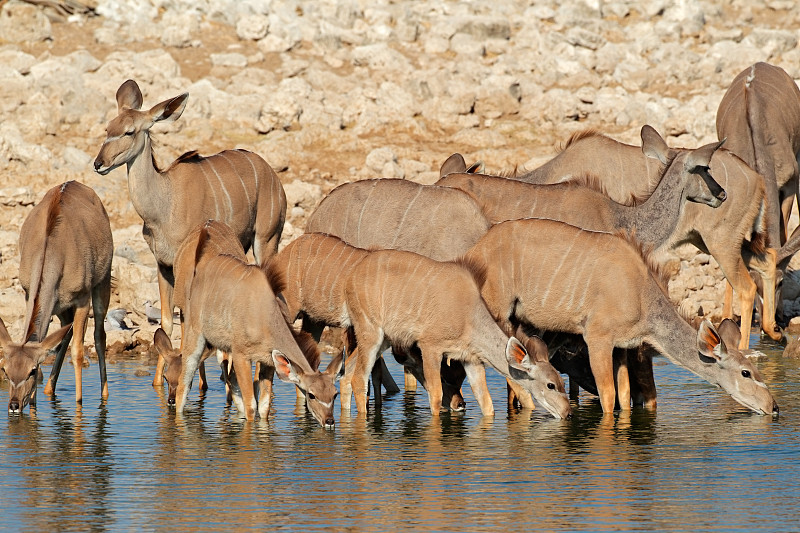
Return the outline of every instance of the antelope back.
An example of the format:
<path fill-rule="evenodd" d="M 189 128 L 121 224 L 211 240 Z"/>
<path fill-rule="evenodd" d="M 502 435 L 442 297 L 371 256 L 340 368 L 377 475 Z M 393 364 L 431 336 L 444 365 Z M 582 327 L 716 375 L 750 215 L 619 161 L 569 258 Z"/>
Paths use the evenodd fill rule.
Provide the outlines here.
<path fill-rule="evenodd" d="M 349 324 L 345 302 L 344 289 L 346 280 L 355 265 L 369 253 L 365 250 L 348 245 L 339 238 L 323 234 L 305 233 L 289 244 L 269 263 L 269 271 L 285 280 L 285 287 L 282 293 L 287 305 L 289 321 L 296 319 L 300 312 L 312 319 L 330 326 L 341 327 Z"/>
<path fill-rule="evenodd" d="M 638 250 L 623 238 L 607 233 L 587 231 L 556 221 L 540 219 L 522 219 L 494 225 L 466 256 L 486 264 L 486 282 L 481 293 L 491 313 L 497 320 L 508 320 L 512 317 L 546 330 L 582 333 L 588 317 L 605 315 L 619 318 L 619 323 L 632 324 L 639 320 L 644 303 L 654 296 L 653 291 L 663 292 Z"/>
<path fill-rule="evenodd" d="M 239 240 L 231 228 L 225 223 L 213 220 L 209 220 L 195 227 L 181 244 L 176 254 L 173 269 L 175 280 L 175 287 L 173 301 L 176 306 L 183 310 L 193 280 L 196 262 L 203 259 L 198 257 L 198 248 L 202 236 L 203 242 L 202 256 L 209 257 L 220 255 L 228 255 L 238 259 L 243 263 L 247 262 L 245 252 Z"/>
<path fill-rule="evenodd" d="M 396 250 L 377 250 L 370 253 L 355 266 L 346 285 L 347 306 L 353 323 L 356 315 L 366 317 L 368 322 L 380 327 L 393 343 L 405 347 L 411 347 L 417 340 L 422 342 L 444 335 L 453 339 L 466 339 L 471 335 L 472 319 L 476 306 L 482 305 L 478 284 L 469 270 L 455 263 L 435 261 L 415 253 Z"/>
<path fill-rule="evenodd" d="M 113 249 L 113 241 L 108 216 L 99 198 L 92 189 L 78 182 L 70 181 L 49 189 L 40 203 L 31 210 L 20 231 L 20 282 L 27 294 L 26 323 L 39 340 L 44 339 L 51 316 L 88 301 L 93 287 L 110 278 Z"/>
<path fill-rule="evenodd" d="M 367 249 L 380 248 L 412 251 L 440 261 L 451 260 L 461 256 L 483 235 L 490 225 L 475 202 L 463 192 L 449 188 L 423 185 L 411 181 L 394 179 L 376 179 L 347 183 L 336 188 L 323 200 L 307 222 L 306 231 L 333 235 L 354 246 Z"/>

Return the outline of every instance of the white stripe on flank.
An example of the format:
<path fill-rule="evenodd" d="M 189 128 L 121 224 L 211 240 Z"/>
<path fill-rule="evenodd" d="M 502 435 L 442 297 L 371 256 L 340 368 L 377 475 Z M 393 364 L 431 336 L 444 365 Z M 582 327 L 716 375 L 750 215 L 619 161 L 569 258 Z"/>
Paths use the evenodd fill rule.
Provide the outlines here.
<path fill-rule="evenodd" d="M 235 215 L 232 200 L 230 194 L 229 194 L 225 185 L 225 182 L 220 174 L 217 170 L 213 160 L 209 159 L 206 160 L 213 171 L 219 182 L 221 189 L 225 196 L 227 200 L 228 210 L 228 215 L 226 219 L 232 221 Z"/>
<path fill-rule="evenodd" d="M 253 214 L 255 213 L 254 206 L 249 196 L 246 185 L 241 175 L 237 170 L 236 174 L 242 186 L 243 191 L 247 202 L 248 208 L 249 219 L 252 224 L 253 218 Z M 235 165 L 228 158 L 225 154 L 225 152 L 221 152 L 219 155 L 228 162 L 235 171 Z M 255 175 L 255 168 L 249 158 L 245 157 L 245 160 L 247 160 L 253 170 Z"/>

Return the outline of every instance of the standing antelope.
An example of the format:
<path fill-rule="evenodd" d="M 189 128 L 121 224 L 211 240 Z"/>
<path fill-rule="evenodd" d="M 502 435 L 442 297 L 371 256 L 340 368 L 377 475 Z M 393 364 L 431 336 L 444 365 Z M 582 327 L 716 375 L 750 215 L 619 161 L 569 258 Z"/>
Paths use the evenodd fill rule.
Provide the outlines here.
<path fill-rule="evenodd" d="M 338 238 L 323 234 L 307 233 L 294 240 L 278 253 L 269 264 L 270 276 L 277 276 L 287 281 L 281 295 L 285 298 L 290 322 L 302 315 L 304 328 L 314 333 L 317 340 L 323 327 L 350 327 L 350 320 L 345 300 L 345 283 L 355 265 L 371 253 L 366 250 L 348 245 Z M 460 365 L 450 365 L 442 364 L 443 405 L 459 411 L 465 407 L 459 387 L 464 378 Z M 395 358 L 427 387 L 424 375 L 421 371 L 421 360 L 398 345 L 391 347 Z M 350 376 L 346 373 L 340 385 L 342 395 L 342 406 L 349 408 Z M 378 376 L 374 374 L 373 384 L 378 402 Z M 353 346 L 349 346 L 348 353 L 353 353 Z"/>
<path fill-rule="evenodd" d="M 514 379 L 552 414 L 561 419 L 572 413 L 561 377 L 546 359 L 528 353 L 518 340 L 505 334 L 489 313 L 480 293 L 482 273 L 476 265 L 467 260 L 452 262 L 439 262 L 415 253 L 396 250 L 374 250 L 354 266 L 346 280 L 344 289 L 346 306 L 359 346 L 352 383 L 358 412 L 366 411 L 366 391 L 368 375 L 380 352 L 391 343 L 409 348 L 416 345 L 421 352 L 432 414 L 438 416 L 442 403 L 440 367 L 444 359 L 461 361 L 483 414 L 490 415 L 494 413 L 482 365 L 489 364 L 508 379 Z"/>
<path fill-rule="evenodd" d="M 774 290 L 776 282 L 776 251 L 768 247 L 765 222 L 766 207 L 763 178 L 727 149 L 718 149 L 710 161 L 710 172 L 727 194 L 727 200 L 716 209 L 696 202 L 686 204 L 677 227 L 672 234 L 671 247 L 683 244 L 691 244 L 714 257 L 728 282 L 723 314 L 732 317 L 731 288 L 737 292 L 743 315 L 752 308 L 757 288 L 747 269 L 755 270 L 762 279 L 765 297 L 761 328 L 773 339 L 778 340 L 783 336 L 774 321 L 775 309 Z M 598 180 L 607 194 L 616 202 L 630 204 L 634 198 L 647 198 L 657 186 L 665 166 L 683 150 L 670 149 L 661 140 L 662 148 L 648 151 L 645 146 L 654 144 L 660 137 L 650 126 L 644 126 L 641 132 L 643 142 L 642 147 L 625 144 L 591 131 L 574 134 L 562 152 L 551 161 L 532 171 L 513 178 L 531 183 L 546 184 L 567 181 L 591 172 Z M 741 337 L 739 349 L 749 347 L 749 329 Z"/>
<path fill-rule="evenodd" d="M 82 403 L 82 371 L 84 359 L 84 335 L 90 311 L 94 312 L 94 337 L 100 370 L 102 397 L 108 398 L 108 388 L 105 361 L 106 334 L 104 328 L 104 320 L 110 299 L 113 244 L 109 220 L 101 201 L 92 189 L 78 182 L 69 181 L 50 189 L 30 213 L 23 224 L 20 234 L 20 282 L 26 294 L 26 331 L 22 346 L 33 338 L 44 345 L 52 314 L 57 315 L 62 325 L 73 324 L 73 329 L 64 332 L 64 337 L 58 350 L 51 374 L 44 391 L 48 396 L 54 393 L 67 348 L 74 337 L 71 348 L 71 357 L 75 373 L 76 403 Z M 22 357 L 18 365 L 15 357 L 10 354 L 6 357 L 5 368 L 11 380 L 19 384 L 30 369 L 28 358 Z M 13 396 L 9 407 L 24 408 L 25 402 L 15 404 Z M 23 396 L 31 392 L 23 390 Z"/>
<path fill-rule="evenodd" d="M 796 195 L 800 206 L 800 191 L 798 187 L 798 159 L 800 155 L 800 90 L 792 78 L 782 68 L 759 61 L 737 75 L 721 100 L 717 113 L 716 124 L 718 136 L 728 138 L 728 149 L 740 157 L 752 168 L 763 176 L 766 188 L 767 217 L 767 231 L 770 244 L 776 248 L 786 242 L 788 229 L 787 224 Z"/>
<path fill-rule="evenodd" d="M 143 220 L 143 235 L 155 257 L 158 267 L 159 292 L 161 301 L 161 324 L 168 336 L 172 332 L 173 292 L 174 278 L 172 268 L 176 252 L 181 243 L 193 228 L 209 219 L 219 220 L 229 225 L 246 251 L 252 245 L 256 262 L 262 266 L 276 252 L 285 220 L 286 200 L 282 185 L 271 167 L 259 155 L 243 150 L 227 150 L 208 157 L 201 156 L 195 151 L 185 153 L 163 171 L 156 165 L 149 132 L 155 123 L 175 121 L 183 113 L 188 97 L 188 92 L 164 101 L 145 111 L 140 110 L 143 102 L 142 94 L 136 82 L 127 79 L 117 90 L 118 115 L 107 124 L 107 136 L 94 163 L 95 170 L 103 176 L 123 164 L 127 164 L 128 188 L 134 208 Z M 160 357 L 153 383 L 158 386 L 161 382 L 164 362 Z"/>
<path fill-rule="evenodd" d="M 281 380 L 293 383 L 306 393 L 307 406 L 319 423 L 328 429 L 334 427 L 333 406 L 337 393 L 334 383 L 343 362 L 341 354 L 334 359 L 323 374 L 318 371 L 319 351 L 308 335 L 297 335 L 288 323 L 281 305 L 275 294 L 281 292 L 283 282 L 273 277 L 269 278 L 259 266 L 247 264 L 233 255 L 214 253 L 213 249 L 206 248 L 211 235 L 204 226 L 200 231 L 193 268 L 186 274 L 180 269 L 176 276 L 177 285 L 184 285 L 185 276 L 191 277 L 184 310 L 185 321 L 181 379 L 176 390 L 176 408 L 178 413 L 183 412 L 189 387 L 202 355 L 208 346 L 229 353 L 241 393 L 245 417 L 249 420 L 254 420 L 256 407 L 250 368 L 251 362 L 260 362 L 263 375 L 259 377 L 264 387 L 260 389 L 259 415 L 263 418 L 269 413 L 272 375 L 275 370 Z M 179 269 L 185 263 L 178 262 Z"/>
<path fill-rule="evenodd" d="M 524 219 L 499 223 L 492 227 L 465 257 L 486 265 L 486 278 L 481 293 L 494 318 L 509 327 L 518 324 L 582 335 L 589 349 L 590 364 L 604 412 L 613 412 L 617 392 L 622 409 L 630 409 L 630 392 L 623 364 L 616 377 L 611 353 L 614 347 L 633 348 L 646 343 L 674 362 L 729 392 L 736 401 L 761 414 L 777 413 L 778 407 L 755 366 L 734 347 L 739 340 L 738 328 L 730 321 L 720 333 L 706 320 L 697 331 L 680 316 L 668 298 L 665 288 L 639 250 L 626 239 L 612 234 L 588 231 L 556 221 L 540 219 Z M 615 392 L 615 376 L 621 389 Z"/>

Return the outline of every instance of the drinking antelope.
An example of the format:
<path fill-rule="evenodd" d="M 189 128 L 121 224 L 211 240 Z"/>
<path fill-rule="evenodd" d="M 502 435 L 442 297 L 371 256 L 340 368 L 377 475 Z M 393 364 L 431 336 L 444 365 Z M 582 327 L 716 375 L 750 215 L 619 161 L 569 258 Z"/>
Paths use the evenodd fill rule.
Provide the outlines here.
<path fill-rule="evenodd" d="M 750 316 L 757 288 L 747 269 L 755 270 L 761 278 L 765 297 L 761 328 L 771 338 L 778 340 L 783 336 L 774 321 L 775 313 L 774 289 L 776 282 L 776 251 L 768 246 L 765 222 L 766 207 L 763 178 L 740 159 L 724 148 L 715 151 L 709 166 L 711 175 L 727 193 L 727 200 L 715 209 L 699 203 L 687 203 L 670 240 L 669 247 L 691 244 L 714 257 L 728 282 L 723 315 L 731 317 L 731 289 L 737 293 L 743 316 Z M 568 181 L 590 172 L 614 201 L 630 205 L 634 198 L 646 199 L 657 186 L 665 166 L 684 150 L 670 149 L 650 126 L 644 126 L 641 132 L 643 142 L 641 147 L 625 144 L 591 131 L 575 134 L 557 157 L 537 169 L 512 178 L 531 183 L 545 184 Z M 745 330 L 738 347 L 742 349 L 749 347 L 749 330 Z M 647 150 L 648 146 L 662 146 L 655 150 Z"/>
<path fill-rule="evenodd" d="M 54 393 L 67 348 L 72 340 L 71 357 L 75 373 L 76 403 L 82 403 L 82 373 L 84 358 L 84 335 L 90 311 L 94 312 L 94 338 L 100 372 L 102 398 L 108 397 L 105 357 L 106 338 L 104 320 L 110 299 L 113 244 L 108 216 L 99 198 L 91 188 L 74 181 L 68 181 L 47 191 L 41 202 L 34 207 L 24 222 L 20 234 L 20 282 L 26 294 L 25 336 L 22 343 L 6 354 L 4 369 L 12 382 L 21 385 L 12 394 L 8 410 L 17 411 L 24 408 L 29 399 L 35 402 L 35 380 L 27 379 L 32 367 L 37 368 L 55 338 L 62 339 L 45 391 L 48 396 Z M 51 317 L 55 313 L 63 326 L 72 324 L 73 328 L 62 329 L 60 334 L 47 335 Z"/>
<path fill-rule="evenodd" d="M 103 176 L 123 164 L 127 165 L 128 188 L 134 208 L 143 220 L 143 235 L 156 259 L 161 303 L 161 326 L 169 336 L 172 331 L 173 295 L 174 279 L 172 267 L 177 249 L 193 228 L 209 219 L 219 220 L 229 225 L 246 251 L 252 246 L 256 262 L 262 266 L 276 252 L 285 220 L 286 200 L 282 186 L 274 171 L 259 155 L 243 150 L 227 150 L 208 157 L 201 156 L 195 151 L 185 153 L 163 170 L 156 165 L 149 132 L 156 122 L 172 122 L 180 117 L 186 105 L 188 92 L 164 101 L 147 110 L 140 110 L 144 99 L 136 81 L 128 80 L 118 88 L 116 95 L 118 114 L 106 125 L 107 136 L 94 163 L 95 170 Z M 164 360 L 159 359 L 153 385 L 161 384 Z"/>
<path fill-rule="evenodd" d="M 281 380 L 296 384 L 306 395 L 308 408 L 321 425 L 327 428 L 334 426 L 333 405 L 337 393 L 334 382 L 343 363 L 342 356 L 337 356 L 322 374 L 317 370 L 320 355 L 315 342 L 307 335 L 297 334 L 287 322 L 282 306 L 275 294 L 281 292 L 284 283 L 273 275 L 270 279 L 260 267 L 247 264 L 233 255 L 215 253 L 208 243 L 213 235 L 201 226 L 193 268 L 184 274 L 182 261 L 177 264 L 176 284 L 189 287 L 184 305 L 185 326 L 183 343 L 182 374 L 176 393 L 176 410 L 183 412 L 189 387 L 202 355 L 208 346 L 229 353 L 241 393 L 244 413 L 248 420 L 254 420 L 256 407 L 250 368 L 252 362 L 261 363 L 260 388 L 259 414 L 263 419 L 269 413 L 272 374 L 276 371 Z"/>
<path fill-rule="evenodd" d="M 507 327 L 522 324 L 550 331 L 560 331 L 582 335 L 589 349 L 590 364 L 604 412 L 613 412 L 616 394 L 624 410 L 631 406 L 626 366 L 621 364 L 615 377 L 612 352 L 614 347 L 634 348 L 646 343 L 674 362 L 716 385 L 723 387 L 736 401 L 761 414 L 777 413 L 778 407 L 755 366 L 740 353 L 735 345 L 740 339 L 731 331 L 732 322 L 719 332 L 706 320 L 697 331 L 679 314 L 669 299 L 657 272 L 627 238 L 607 233 L 588 231 L 556 221 L 540 219 L 525 219 L 499 223 L 491 228 L 465 257 L 486 266 L 486 278 L 481 293 L 492 316 Z M 620 389 L 615 391 L 615 378 Z"/>
<path fill-rule="evenodd" d="M 484 415 L 493 415 L 493 407 L 486 385 L 483 365 L 490 365 L 507 378 L 515 380 L 555 417 L 569 417 L 571 410 L 561 377 L 546 359 L 529 354 L 517 339 L 509 336 L 495 323 L 480 296 L 481 274 L 480 268 L 470 261 L 438 262 L 418 254 L 397 250 L 374 250 L 355 265 L 344 283 L 345 305 L 359 345 L 352 382 L 358 412 L 366 411 L 366 391 L 368 375 L 379 353 L 391 343 L 409 348 L 416 345 L 421 353 L 432 415 L 438 416 L 442 403 L 440 368 L 444 359 L 461 361 L 478 403 Z"/>
<path fill-rule="evenodd" d="M 288 316 L 291 322 L 302 315 L 304 329 L 314 333 L 316 339 L 324 326 L 349 328 L 350 322 L 344 291 L 346 281 L 353 268 L 370 253 L 366 250 L 348 245 L 338 238 L 322 234 L 307 233 L 294 240 L 279 252 L 269 264 L 269 271 L 287 281 L 281 294 L 286 301 Z M 465 407 L 459 388 L 465 377 L 460 365 L 442 364 L 443 405 L 459 411 Z M 391 347 L 395 358 L 416 377 L 421 379 L 422 385 L 427 388 L 420 359 L 404 350 L 403 346 L 397 345 Z M 342 396 L 342 406 L 349 408 L 350 382 L 351 375 L 346 374 L 340 385 Z M 377 402 L 380 379 L 374 374 L 373 382 Z M 357 348 L 348 342 L 348 353 L 352 354 Z"/>

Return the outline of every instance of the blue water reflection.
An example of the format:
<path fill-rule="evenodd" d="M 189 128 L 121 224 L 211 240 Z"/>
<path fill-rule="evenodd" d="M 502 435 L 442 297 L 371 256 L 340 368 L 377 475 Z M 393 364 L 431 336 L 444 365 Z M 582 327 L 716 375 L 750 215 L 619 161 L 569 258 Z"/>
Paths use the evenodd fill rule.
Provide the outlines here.
<path fill-rule="evenodd" d="M 757 344 L 769 357 L 758 363 L 782 411 L 779 418 L 752 415 L 725 394 L 660 358 L 656 363 L 659 409 L 604 417 L 597 403 L 582 398 L 571 421 L 557 421 L 541 412 L 503 412 L 505 385 L 496 373 L 489 376 L 498 415 L 484 419 L 466 387 L 468 410 L 431 420 L 424 391 L 386 396 L 381 410 L 361 419 L 355 413 L 338 419 L 335 431 L 324 431 L 296 400 L 293 388 L 276 383 L 275 413 L 269 420 L 247 423 L 225 404 L 222 384 L 213 378 L 204 397 L 192 391 L 187 416 L 178 419 L 150 385 L 151 376 L 136 377 L 134 363 L 109 366 L 110 399 L 102 403 L 94 368 L 84 373 L 84 407 L 76 409 L 71 368 L 61 374 L 58 398 L 50 401 L 39 392 L 38 410 L 15 417 L 0 416 L 0 506 L 0 528 L 18 530 L 190 529 L 199 531 L 238 528 L 305 530 L 316 529 L 470 531 L 506 529 L 719 531 L 726 530 L 793 531 L 800 517 L 800 423 L 800 361 L 783 359 L 778 348 Z M 398 382 L 402 383 L 400 368 L 390 364 Z"/>

